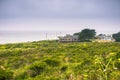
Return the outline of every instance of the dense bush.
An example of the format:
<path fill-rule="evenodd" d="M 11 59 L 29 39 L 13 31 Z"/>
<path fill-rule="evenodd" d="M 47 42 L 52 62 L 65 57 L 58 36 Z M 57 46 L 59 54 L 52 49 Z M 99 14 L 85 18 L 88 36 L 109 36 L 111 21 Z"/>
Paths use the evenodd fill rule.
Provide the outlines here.
<path fill-rule="evenodd" d="M 29 73 L 31 77 L 33 77 L 43 73 L 47 68 L 47 65 L 45 63 L 39 62 L 34 63 L 32 66 L 30 66 L 28 73 L 28 75 Z"/>
<path fill-rule="evenodd" d="M 50 66 L 55 67 L 60 66 L 60 61 L 57 59 L 47 59 L 45 60 L 46 64 L 48 64 Z"/>
<path fill-rule="evenodd" d="M 61 68 L 61 72 L 63 72 L 67 71 L 68 66 L 64 65 L 66 66 L 62 66 Z"/>
<path fill-rule="evenodd" d="M 6 70 L 2 69 L 0 65 L 0 80 L 12 80 L 13 78 L 13 72 Z"/>

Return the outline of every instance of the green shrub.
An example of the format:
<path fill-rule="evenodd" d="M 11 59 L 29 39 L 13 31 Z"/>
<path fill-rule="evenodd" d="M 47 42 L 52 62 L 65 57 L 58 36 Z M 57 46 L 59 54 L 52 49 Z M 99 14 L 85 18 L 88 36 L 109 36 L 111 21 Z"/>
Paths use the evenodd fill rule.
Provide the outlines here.
<path fill-rule="evenodd" d="M 46 59 L 45 61 L 47 65 L 54 67 L 56 67 L 60 65 L 60 61 L 56 59 Z"/>
<path fill-rule="evenodd" d="M 0 80 L 11 80 L 13 77 L 13 72 L 0 69 Z"/>
<path fill-rule="evenodd" d="M 61 69 L 62 72 L 65 72 L 68 68 L 68 66 L 62 66 Z"/>
<path fill-rule="evenodd" d="M 38 62 L 34 63 L 31 67 L 30 65 L 30 69 L 28 71 L 29 75 L 32 77 L 36 76 L 44 72 L 47 68 L 46 64 L 41 62 Z"/>

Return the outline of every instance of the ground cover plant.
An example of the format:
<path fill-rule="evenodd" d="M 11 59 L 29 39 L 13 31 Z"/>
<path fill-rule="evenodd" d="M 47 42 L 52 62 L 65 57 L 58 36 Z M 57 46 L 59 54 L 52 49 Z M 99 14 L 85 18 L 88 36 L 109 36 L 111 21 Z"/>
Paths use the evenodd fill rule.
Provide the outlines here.
<path fill-rule="evenodd" d="M 54 41 L 38 41 L 36 42 L 19 43 L 11 44 L 1 44 L 0 47 L 0 80 L 120 80 L 120 44 L 119 42 L 109 43 L 101 43 L 83 42 L 65 43 L 61 43 Z"/>

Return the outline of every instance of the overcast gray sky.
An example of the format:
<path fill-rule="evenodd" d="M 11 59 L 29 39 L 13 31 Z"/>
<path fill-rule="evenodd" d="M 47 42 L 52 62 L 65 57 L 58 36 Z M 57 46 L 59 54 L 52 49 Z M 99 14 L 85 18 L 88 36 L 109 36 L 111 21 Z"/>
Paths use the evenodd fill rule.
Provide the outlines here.
<path fill-rule="evenodd" d="M 120 31 L 120 0 L 0 0 L 0 31 L 9 30 L 16 30 L 14 31 L 21 30 L 31 30 L 44 31 L 42 30 L 57 31 L 59 30 L 64 31 L 62 30 L 68 31 L 72 31 L 74 32 L 79 31 L 82 29 L 86 28 L 97 29 L 95 30 L 99 33 L 112 33 Z"/>

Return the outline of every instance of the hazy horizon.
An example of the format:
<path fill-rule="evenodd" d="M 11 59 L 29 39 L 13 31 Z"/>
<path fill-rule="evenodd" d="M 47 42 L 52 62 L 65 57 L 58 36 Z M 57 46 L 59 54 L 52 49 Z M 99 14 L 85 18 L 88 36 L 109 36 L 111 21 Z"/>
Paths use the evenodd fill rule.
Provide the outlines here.
<path fill-rule="evenodd" d="M 43 31 L 50 32 L 48 31 L 61 32 L 65 32 L 71 34 L 75 32 L 79 32 L 83 29 L 87 28 L 96 30 L 97 34 L 103 33 L 104 34 L 111 34 L 115 33 L 120 32 L 120 0 L 0 0 L 0 31 Z"/>
<path fill-rule="evenodd" d="M 0 24 L 1 28 L 0 31 L 45 31 L 64 32 L 64 31 L 72 33 L 76 32 L 80 32 L 82 30 L 86 28 L 91 29 L 95 29 L 98 34 L 102 34 L 100 33 L 107 34 L 111 34 L 116 33 L 120 31 L 119 22 L 115 22 L 111 20 L 110 22 L 110 20 L 105 22 L 101 20 L 85 20 L 81 19 L 83 20 L 79 19 L 44 19 L 40 20 L 42 19 L 36 19 L 30 20 L 22 19 L 24 20 L 19 19 L 15 20 L 17 19 L 9 19 L 7 20 L 2 20 Z M 86 22 L 88 23 L 85 23 Z"/>

